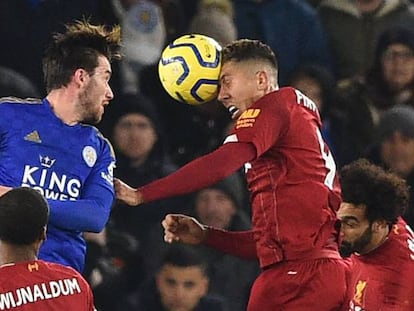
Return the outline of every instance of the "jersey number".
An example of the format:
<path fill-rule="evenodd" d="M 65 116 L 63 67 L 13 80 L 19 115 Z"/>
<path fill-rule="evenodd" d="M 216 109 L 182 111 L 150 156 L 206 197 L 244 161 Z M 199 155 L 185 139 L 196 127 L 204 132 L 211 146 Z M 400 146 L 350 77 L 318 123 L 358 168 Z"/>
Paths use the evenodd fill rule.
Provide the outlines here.
<path fill-rule="evenodd" d="M 333 189 L 333 185 L 336 172 L 336 165 L 332 155 L 328 148 L 325 149 L 325 143 L 323 139 L 319 129 L 317 128 L 316 127 L 316 132 L 318 139 L 320 147 L 321 154 L 328 172 L 325 178 L 324 183 L 328 188 L 332 190 Z"/>

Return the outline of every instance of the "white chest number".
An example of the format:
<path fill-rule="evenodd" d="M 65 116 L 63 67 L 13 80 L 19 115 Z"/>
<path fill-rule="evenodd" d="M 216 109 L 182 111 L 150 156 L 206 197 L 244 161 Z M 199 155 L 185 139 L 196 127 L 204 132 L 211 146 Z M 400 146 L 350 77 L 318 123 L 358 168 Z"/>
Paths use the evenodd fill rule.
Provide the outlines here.
<path fill-rule="evenodd" d="M 413 261 L 414 259 L 414 233 L 410 226 L 407 225 L 406 228 L 409 234 L 409 238 L 407 239 L 408 247 L 411 252 L 410 257 Z"/>
<path fill-rule="evenodd" d="M 332 190 L 333 189 L 333 185 L 336 172 L 336 165 L 332 155 L 329 149 L 325 149 L 325 143 L 323 139 L 319 129 L 317 128 L 316 127 L 316 132 L 318 139 L 320 147 L 321 154 L 328 172 L 325 178 L 324 183 L 328 188 Z"/>

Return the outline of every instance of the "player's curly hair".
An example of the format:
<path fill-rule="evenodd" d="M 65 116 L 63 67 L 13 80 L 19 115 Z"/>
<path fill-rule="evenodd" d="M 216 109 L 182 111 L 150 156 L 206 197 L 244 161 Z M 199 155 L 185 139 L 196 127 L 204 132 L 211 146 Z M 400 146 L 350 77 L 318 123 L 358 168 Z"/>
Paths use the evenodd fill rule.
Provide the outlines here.
<path fill-rule="evenodd" d="M 92 25 L 86 20 L 79 20 L 71 24 L 65 25 L 66 29 L 66 33 L 58 33 L 54 34 L 53 39 L 47 48 L 43 60 L 43 73 L 47 91 L 67 85 L 76 69 L 82 68 L 92 75 L 95 69 L 98 65 L 98 56 L 103 55 L 110 61 L 121 58 L 120 48 L 121 46 L 121 30 L 119 26 L 115 26 L 110 29 L 102 25 Z"/>
<path fill-rule="evenodd" d="M 49 217 L 49 208 L 47 203 L 43 196 L 36 190 L 26 187 L 18 187 L 20 188 L 15 188 L 0 196 L 0 240 L 9 243 L 17 245 L 29 245 L 37 241 L 43 233 Z"/>
<path fill-rule="evenodd" d="M 405 181 L 392 173 L 388 172 L 364 159 L 360 159 L 343 167 L 340 173 L 340 180 L 341 184 L 343 201 L 349 203 L 357 205 L 363 203 L 366 207 L 366 217 L 371 222 L 378 220 L 384 220 L 390 224 L 396 223 L 398 217 L 403 214 L 404 210 L 408 206 L 409 194 L 408 186 Z"/>
<path fill-rule="evenodd" d="M 236 62 L 252 60 L 263 61 L 267 63 L 276 70 L 278 70 L 278 65 L 277 60 L 275 54 L 271 48 L 267 45 L 258 40 L 244 39 L 240 39 L 229 44 L 223 48 L 222 53 L 222 62 L 223 64 L 229 61 L 234 61 Z"/>

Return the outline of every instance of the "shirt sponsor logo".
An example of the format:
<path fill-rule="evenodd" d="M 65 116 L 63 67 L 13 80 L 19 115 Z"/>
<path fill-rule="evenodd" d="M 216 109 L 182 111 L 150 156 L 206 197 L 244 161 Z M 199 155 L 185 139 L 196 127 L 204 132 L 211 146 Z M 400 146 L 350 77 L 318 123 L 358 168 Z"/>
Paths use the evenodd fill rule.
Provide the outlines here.
<path fill-rule="evenodd" d="M 261 111 L 260 109 L 246 109 L 248 110 L 244 111 L 238 119 L 236 123 L 236 129 L 240 128 L 253 127 L 255 120 L 259 115 Z"/>
<path fill-rule="evenodd" d="M 76 200 L 80 195 L 81 181 L 75 178 L 70 178 L 64 174 L 59 174 L 52 170 L 53 166 L 56 162 L 56 159 L 53 159 L 48 156 L 39 155 L 39 159 L 40 165 L 38 166 L 25 165 L 23 175 L 21 186 L 30 187 L 37 190 L 47 199 L 64 201 L 69 200 Z"/>
<path fill-rule="evenodd" d="M 82 292 L 79 284 L 76 278 L 68 279 L 55 280 L 23 287 L 7 292 L 0 293 L 0 310 L 8 310 L 20 307 L 20 306 L 40 301 L 59 298 L 61 296 L 65 296 L 79 294 Z"/>

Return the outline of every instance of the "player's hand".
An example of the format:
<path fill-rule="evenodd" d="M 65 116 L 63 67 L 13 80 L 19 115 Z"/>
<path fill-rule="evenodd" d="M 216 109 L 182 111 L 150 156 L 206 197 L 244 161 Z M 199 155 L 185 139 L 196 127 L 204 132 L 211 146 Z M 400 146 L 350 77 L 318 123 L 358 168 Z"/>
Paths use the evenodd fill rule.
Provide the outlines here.
<path fill-rule="evenodd" d="M 194 218 L 192 217 L 180 214 L 168 214 L 162 222 L 162 225 L 164 229 L 164 239 L 167 243 L 171 243 L 175 241 L 179 241 L 184 243 L 196 245 L 201 243 L 205 240 L 207 232 L 206 228 Z"/>
<path fill-rule="evenodd" d="M 142 195 L 138 190 L 131 187 L 122 181 L 116 178 L 114 178 L 114 185 L 116 196 L 116 198 L 123 201 L 127 204 L 133 206 L 139 205 L 139 204 L 143 203 L 143 200 Z"/>

